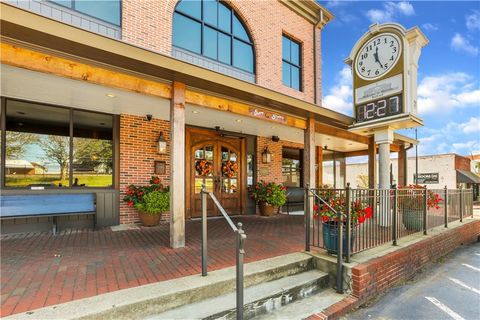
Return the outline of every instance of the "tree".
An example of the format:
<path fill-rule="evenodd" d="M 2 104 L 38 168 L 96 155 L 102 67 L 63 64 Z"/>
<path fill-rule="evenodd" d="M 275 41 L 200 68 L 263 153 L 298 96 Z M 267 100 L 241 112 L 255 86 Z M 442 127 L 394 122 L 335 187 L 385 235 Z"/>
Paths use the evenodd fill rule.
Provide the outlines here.
<path fill-rule="evenodd" d="M 24 155 L 27 150 L 28 145 L 36 143 L 38 140 L 37 136 L 31 133 L 18 132 L 10 131 L 6 131 L 6 159 L 18 159 L 24 156 Z"/>
<path fill-rule="evenodd" d="M 100 167 L 107 173 L 111 173 L 113 165 L 112 157 L 113 153 L 112 142 L 109 140 L 104 140 L 85 138 L 76 138 L 74 142 L 74 163 L 83 167 L 93 170 Z"/>
<path fill-rule="evenodd" d="M 45 157 L 57 163 L 60 167 L 60 180 L 66 179 L 66 175 L 68 167 L 69 161 L 69 137 L 61 136 L 47 135 L 49 136 L 43 136 L 38 140 L 37 144 L 41 147 L 45 154 Z"/>

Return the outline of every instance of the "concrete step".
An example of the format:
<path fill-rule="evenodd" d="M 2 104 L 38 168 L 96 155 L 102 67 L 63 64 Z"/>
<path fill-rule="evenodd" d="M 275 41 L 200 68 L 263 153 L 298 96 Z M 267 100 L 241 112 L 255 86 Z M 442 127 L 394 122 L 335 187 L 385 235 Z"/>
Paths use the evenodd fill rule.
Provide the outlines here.
<path fill-rule="evenodd" d="M 283 307 L 272 311 L 272 312 L 254 317 L 253 320 L 283 320 L 287 319 L 292 320 L 298 320 L 305 319 L 312 315 L 320 312 L 348 296 L 347 294 L 339 294 L 333 289 L 326 289 L 304 299 L 298 300 Z"/>
<path fill-rule="evenodd" d="M 116 291 L 96 296 L 34 310 L 28 313 L 20 313 L 10 316 L 8 319 L 90 319 L 138 319 L 145 318 L 151 315 L 160 314 L 169 310 L 233 292 L 235 288 L 235 266 L 210 272 L 208 276 L 194 275 L 185 277 Z M 245 276 L 245 288 L 297 274 L 313 269 L 313 257 L 304 253 L 294 253 L 245 264 L 244 272 Z"/>
<path fill-rule="evenodd" d="M 272 281 L 252 286 L 245 290 L 244 301 L 244 319 L 250 319 L 256 316 L 270 312 L 283 306 L 314 294 L 328 287 L 328 274 L 317 270 L 311 270 L 305 272 L 293 275 Z M 146 318 L 150 320 L 175 319 L 223 319 L 227 320 L 236 318 L 236 296 L 235 291 L 224 295 L 188 305 Z"/>

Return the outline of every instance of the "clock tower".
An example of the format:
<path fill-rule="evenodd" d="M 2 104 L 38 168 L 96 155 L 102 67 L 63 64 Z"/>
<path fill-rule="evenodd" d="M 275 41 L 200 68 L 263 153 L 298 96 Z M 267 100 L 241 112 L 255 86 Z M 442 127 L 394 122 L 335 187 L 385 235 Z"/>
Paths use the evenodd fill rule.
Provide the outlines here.
<path fill-rule="evenodd" d="M 393 141 L 394 130 L 423 126 L 423 121 L 417 116 L 417 76 L 418 62 L 422 48 L 428 44 L 428 40 L 418 27 L 414 27 L 408 30 L 396 23 L 372 24 L 366 33 L 357 41 L 345 63 L 351 66 L 353 78 L 353 116 L 355 120 L 349 130 L 362 135 L 374 136 L 375 143 L 378 147 L 379 157 L 378 188 L 385 189 L 390 189 L 390 145 Z M 387 227 L 390 223 L 388 220 L 391 215 L 385 213 L 390 209 L 388 199 L 380 204 L 385 210 L 381 210 L 381 224 Z"/>

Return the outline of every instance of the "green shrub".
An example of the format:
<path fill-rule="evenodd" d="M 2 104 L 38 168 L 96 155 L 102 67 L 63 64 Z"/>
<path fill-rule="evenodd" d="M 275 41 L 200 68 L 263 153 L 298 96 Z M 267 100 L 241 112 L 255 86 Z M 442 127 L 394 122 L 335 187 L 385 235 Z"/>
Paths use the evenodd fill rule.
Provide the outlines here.
<path fill-rule="evenodd" d="M 160 214 L 169 210 L 170 199 L 170 195 L 168 191 L 151 191 L 153 192 L 146 193 L 143 197 L 143 201 L 135 204 L 135 208 L 138 210 L 151 215 Z"/>

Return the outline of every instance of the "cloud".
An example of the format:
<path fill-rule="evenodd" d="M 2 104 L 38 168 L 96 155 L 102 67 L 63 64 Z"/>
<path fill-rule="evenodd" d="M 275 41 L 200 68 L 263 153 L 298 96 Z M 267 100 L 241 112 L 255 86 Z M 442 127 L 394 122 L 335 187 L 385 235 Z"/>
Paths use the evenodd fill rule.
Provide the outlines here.
<path fill-rule="evenodd" d="M 388 22 L 394 20 L 395 17 L 399 15 L 411 16 L 415 14 L 414 8 L 410 3 L 405 1 L 399 2 L 387 2 L 383 3 L 383 9 L 371 9 L 366 12 L 367 19 L 368 17 L 372 23 L 378 22 L 379 23 Z"/>
<path fill-rule="evenodd" d="M 329 89 L 328 94 L 324 98 L 322 104 L 327 107 L 338 112 L 349 114 L 351 115 L 353 107 L 352 102 L 352 75 L 350 67 L 344 66 L 337 76 L 337 82 L 334 86 Z"/>
<path fill-rule="evenodd" d="M 469 140 L 471 141 L 457 143 L 453 143 L 452 147 L 453 147 L 454 152 L 459 153 L 461 152 L 459 151 L 467 151 L 463 153 L 466 154 L 470 154 L 473 149 L 479 146 L 480 146 L 480 142 L 477 140 Z"/>
<path fill-rule="evenodd" d="M 427 31 L 437 31 L 439 29 L 438 26 L 430 23 L 424 23 L 421 27 Z"/>
<path fill-rule="evenodd" d="M 460 124 L 459 123 L 459 128 L 465 133 L 473 133 L 480 132 L 480 118 L 472 117 L 467 122 Z"/>
<path fill-rule="evenodd" d="M 478 10 L 473 10 L 472 13 L 466 16 L 466 26 L 468 30 L 473 31 L 480 30 L 480 11 Z"/>
<path fill-rule="evenodd" d="M 452 49 L 459 52 L 463 51 L 474 56 L 478 55 L 479 49 L 471 44 L 470 45 L 470 41 L 457 32 L 452 39 L 450 44 Z"/>
<path fill-rule="evenodd" d="M 455 73 L 449 73 L 438 76 L 427 76 L 422 79 L 418 86 L 418 109 L 420 114 L 426 114 L 438 112 L 441 109 L 445 114 L 456 108 L 480 106 L 480 90 L 472 87 L 471 83 L 473 79 L 470 75 L 460 72 Z"/>

